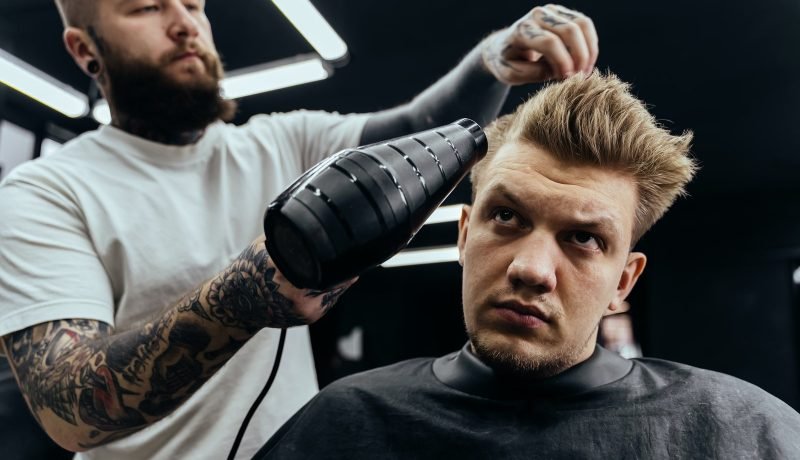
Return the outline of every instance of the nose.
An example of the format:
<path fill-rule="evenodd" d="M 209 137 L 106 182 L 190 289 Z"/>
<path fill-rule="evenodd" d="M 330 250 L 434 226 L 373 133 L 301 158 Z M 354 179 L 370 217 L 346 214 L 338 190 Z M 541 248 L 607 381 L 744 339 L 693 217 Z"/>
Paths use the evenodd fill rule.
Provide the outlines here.
<path fill-rule="evenodd" d="M 514 256 L 507 270 L 507 275 L 513 286 L 530 290 L 539 295 L 551 292 L 555 289 L 557 282 L 556 270 L 559 247 L 556 241 L 546 235 L 533 233 L 524 240 L 521 248 L 515 252 Z"/>
<path fill-rule="evenodd" d="M 182 2 L 173 2 L 174 5 L 171 9 L 171 13 L 169 16 L 168 34 L 171 39 L 175 41 L 182 41 L 196 37 L 199 33 L 199 26 L 196 19 L 188 9 L 184 6 Z"/>

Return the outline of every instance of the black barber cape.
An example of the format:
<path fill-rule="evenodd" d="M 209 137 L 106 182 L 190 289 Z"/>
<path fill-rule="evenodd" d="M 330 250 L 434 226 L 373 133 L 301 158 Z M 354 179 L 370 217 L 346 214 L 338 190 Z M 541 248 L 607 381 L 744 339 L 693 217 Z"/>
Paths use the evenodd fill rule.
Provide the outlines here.
<path fill-rule="evenodd" d="M 297 459 L 587 459 L 800 459 L 800 415 L 786 404 L 753 385 L 726 375 L 659 359 L 625 359 L 599 346 L 588 360 L 552 378 L 520 386 L 505 385 L 465 346 L 461 351 L 436 359 L 415 359 L 344 378 L 326 387 L 275 434 L 254 458 Z"/>

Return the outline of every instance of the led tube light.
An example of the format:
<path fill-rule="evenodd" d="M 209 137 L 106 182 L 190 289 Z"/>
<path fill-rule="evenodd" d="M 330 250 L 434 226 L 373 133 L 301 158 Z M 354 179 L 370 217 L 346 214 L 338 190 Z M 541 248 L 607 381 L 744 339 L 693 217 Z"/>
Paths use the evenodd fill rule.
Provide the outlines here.
<path fill-rule="evenodd" d="M 0 50 L 0 82 L 57 111 L 71 118 L 78 118 L 84 116 L 88 111 L 88 100 L 85 95 L 39 70 L 1 49 Z"/>
<path fill-rule="evenodd" d="M 456 221 L 460 220 L 461 211 L 464 204 L 456 204 L 454 205 L 442 206 L 436 209 L 426 221 L 424 225 Z"/>
<path fill-rule="evenodd" d="M 329 75 L 328 69 L 318 57 L 305 57 L 304 58 L 280 65 L 270 64 L 266 66 L 260 66 L 243 69 L 222 80 L 221 85 L 225 97 L 231 99 L 239 98 L 259 93 L 271 91 L 291 86 L 303 84 L 326 79 Z"/>
<path fill-rule="evenodd" d="M 345 59 L 348 53 L 348 49 L 345 43 L 316 9 L 308 0 L 271 0 L 275 5 L 294 26 L 324 60 L 333 62 Z"/>
<path fill-rule="evenodd" d="M 419 265 L 436 263 L 453 262 L 458 261 L 458 250 L 457 246 L 442 247 L 423 249 L 415 249 L 403 250 L 382 264 L 383 267 L 388 268 L 413 265 Z"/>

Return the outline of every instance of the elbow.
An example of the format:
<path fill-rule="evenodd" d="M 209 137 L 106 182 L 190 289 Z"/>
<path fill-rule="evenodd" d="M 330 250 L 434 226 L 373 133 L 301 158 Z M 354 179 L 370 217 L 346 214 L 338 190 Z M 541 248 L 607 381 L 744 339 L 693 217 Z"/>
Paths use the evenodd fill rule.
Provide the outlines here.
<path fill-rule="evenodd" d="M 58 423 L 53 425 L 45 423 L 43 426 L 47 435 L 57 444 L 63 449 L 74 453 L 83 452 L 105 444 L 121 437 L 115 433 L 104 433 L 100 435 L 97 430 L 87 426 L 82 427 Z"/>
<path fill-rule="evenodd" d="M 74 453 L 83 452 L 90 448 L 82 446 L 80 440 L 83 436 L 75 430 L 71 433 L 66 430 L 59 430 L 55 432 L 51 430 L 45 430 L 50 439 L 63 449 Z"/>
<path fill-rule="evenodd" d="M 58 444 L 61 448 L 74 453 L 83 452 L 89 450 L 89 446 L 82 442 L 86 436 L 82 431 L 76 428 L 71 430 L 60 430 L 56 431 L 50 430 L 46 430 L 47 433 L 51 440 Z"/>

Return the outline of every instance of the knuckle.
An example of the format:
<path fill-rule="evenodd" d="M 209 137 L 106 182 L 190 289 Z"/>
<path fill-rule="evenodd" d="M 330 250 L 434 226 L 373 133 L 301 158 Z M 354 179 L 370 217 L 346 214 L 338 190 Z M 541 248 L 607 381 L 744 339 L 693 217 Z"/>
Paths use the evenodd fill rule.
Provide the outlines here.
<path fill-rule="evenodd" d="M 581 29 L 578 25 L 573 22 L 566 22 L 560 26 L 564 30 L 565 30 L 568 35 L 572 37 L 580 37 L 584 34 Z"/>
<path fill-rule="evenodd" d="M 594 28 L 594 24 L 592 20 L 588 17 L 583 15 L 579 15 L 573 22 L 579 26 L 584 29 L 593 28 Z"/>
<path fill-rule="evenodd" d="M 548 13 L 547 12 L 546 7 L 540 6 L 536 6 L 531 10 L 530 15 L 535 16 Z"/>

